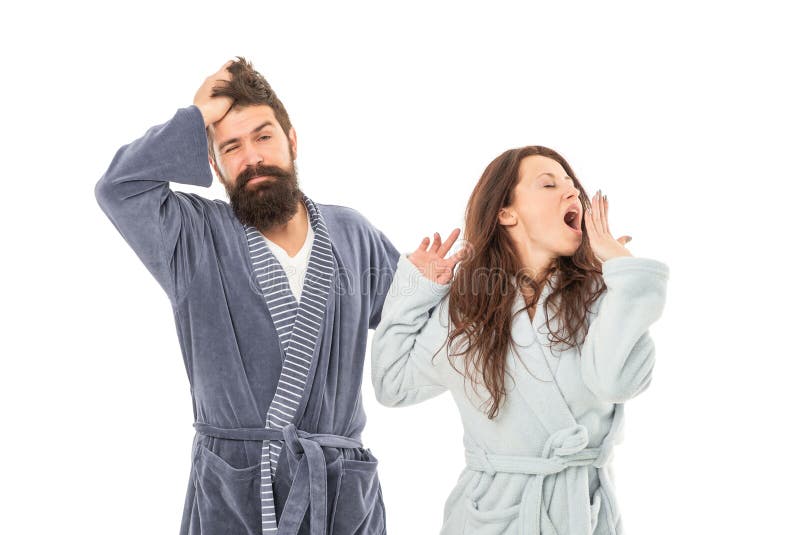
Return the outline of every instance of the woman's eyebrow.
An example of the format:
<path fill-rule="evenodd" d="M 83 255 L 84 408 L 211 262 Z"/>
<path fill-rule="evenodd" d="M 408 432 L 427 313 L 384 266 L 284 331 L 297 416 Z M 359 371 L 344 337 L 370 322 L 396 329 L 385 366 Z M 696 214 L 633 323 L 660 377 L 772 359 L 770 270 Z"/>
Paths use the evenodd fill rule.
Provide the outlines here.
<path fill-rule="evenodd" d="M 537 178 L 544 176 L 549 176 L 555 179 L 556 177 L 553 173 L 547 172 L 543 172 L 545 173 L 541 173 Z M 574 179 L 568 175 L 566 175 L 565 180 L 572 180 L 574 183 Z"/>

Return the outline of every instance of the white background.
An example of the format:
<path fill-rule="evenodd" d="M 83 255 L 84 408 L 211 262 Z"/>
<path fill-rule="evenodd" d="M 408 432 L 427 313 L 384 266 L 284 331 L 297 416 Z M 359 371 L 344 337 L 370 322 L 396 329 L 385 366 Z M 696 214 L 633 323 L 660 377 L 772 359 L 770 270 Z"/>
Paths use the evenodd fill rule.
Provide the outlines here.
<path fill-rule="evenodd" d="M 460 226 L 468 195 L 488 162 L 505 149 L 528 144 L 546 144 L 565 155 L 590 194 L 600 187 L 609 196 L 612 233 L 633 235 L 632 254 L 666 261 L 671 270 L 665 314 L 651 330 L 659 355 L 651 389 L 628 404 L 625 442 L 616 449 L 615 470 L 619 500 L 628 534 L 794 532 L 797 515 L 797 262 L 798 126 L 797 17 L 778 3 L 541 3 L 448 3 L 146 2 L 124 4 L 36 3 L 4 9 L 2 39 L 3 166 L 2 251 L 2 367 L 0 371 L 1 533 L 177 533 L 189 472 L 193 409 L 168 299 L 96 204 L 92 189 L 119 148 L 189 104 L 203 79 L 238 54 L 247 57 L 267 77 L 289 110 L 299 137 L 298 169 L 301 187 L 315 202 L 354 206 L 407 253 L 427 234 Z M 449 394 L 407 410 L 379 407 L 368 380 L 362 387 L 369 421 L 363 439 L 379 459 L 390 534 L 438 534 L 444 501 L 463 465 L 460 421 Z M 210 189 L 174 187 L 224 199 L 225 191 L 217 181 Z"/>

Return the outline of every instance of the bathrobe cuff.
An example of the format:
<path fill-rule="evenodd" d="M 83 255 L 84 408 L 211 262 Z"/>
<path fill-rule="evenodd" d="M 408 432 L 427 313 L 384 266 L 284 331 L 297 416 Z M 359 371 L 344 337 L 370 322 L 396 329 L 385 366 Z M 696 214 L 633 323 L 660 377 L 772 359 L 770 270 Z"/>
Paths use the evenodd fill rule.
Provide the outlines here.
<path fill-rule="evenodd" d="M 178 109 L 173 119 L 177 136 L 170 140 L 169 148 L 174 151 L 176 165 L 183 165 L 185 170 L 170 177 L 170 181 L 209 188 L 213 183 L 213 175 L 208 161 L 209 155 L 205 123 L 201 112 L 195 104 L 187 107 Z"/>
<path fill-rule="evenodd" d="M 665 283 L 669 279 L 670 269 L 664 262 L 649 258 L 621 256 L 612 258 L 603 262 L 602 267 L 603 277 L 606 285 L 612 288 L 640 290 L 654 283 Z"/>

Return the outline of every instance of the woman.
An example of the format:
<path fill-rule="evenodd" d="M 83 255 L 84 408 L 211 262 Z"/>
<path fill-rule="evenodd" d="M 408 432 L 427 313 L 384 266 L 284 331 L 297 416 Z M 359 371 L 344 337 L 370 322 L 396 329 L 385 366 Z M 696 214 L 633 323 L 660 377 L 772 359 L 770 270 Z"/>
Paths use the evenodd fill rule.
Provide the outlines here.
<path fill-rule="evenodd" d="M 488 166 L 470 197 L 464 222 L 467 247 L 446 258 L 460 231 L 454 230 L 443 244 L 437 233 L 431 245 L 426 237 L 415 252 L 401 256 L 372 344 L 372 381 L 380 403 L 391 406 L 411 405 L 450 390 L 459 408 L 465 432 L 466 465 L 446 503 L 442 533 L 582 535 L 591 534 L 620 534 L 622 529 L 608 464 L 622 425 L 623 403 L 641 393 L 649 384 L 654 363 L 654 345 L 647 330 L 662 314 L 669 269 L 660 261 L 633 257 L 624 245 L 631 237 L 612 238 L 608 224 L 608 200 L 599 192 L 590 200 L 566 160 L 553 150 L 536 146 L 505 151 Z"/>

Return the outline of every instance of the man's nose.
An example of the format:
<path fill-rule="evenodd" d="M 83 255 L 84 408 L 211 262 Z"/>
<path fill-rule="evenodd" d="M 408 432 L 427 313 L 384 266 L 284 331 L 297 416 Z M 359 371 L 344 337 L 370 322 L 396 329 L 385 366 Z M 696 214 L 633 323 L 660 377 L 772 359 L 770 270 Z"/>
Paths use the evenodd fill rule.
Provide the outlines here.
<path fill-rule="evenodd" d="M 254 145 L 249 143 L 244 145 L 245 155 L 244 153 L 245 160 L 245 164 L 249 166 L 254 166 L 263 162 L 263 158 Z"/>

